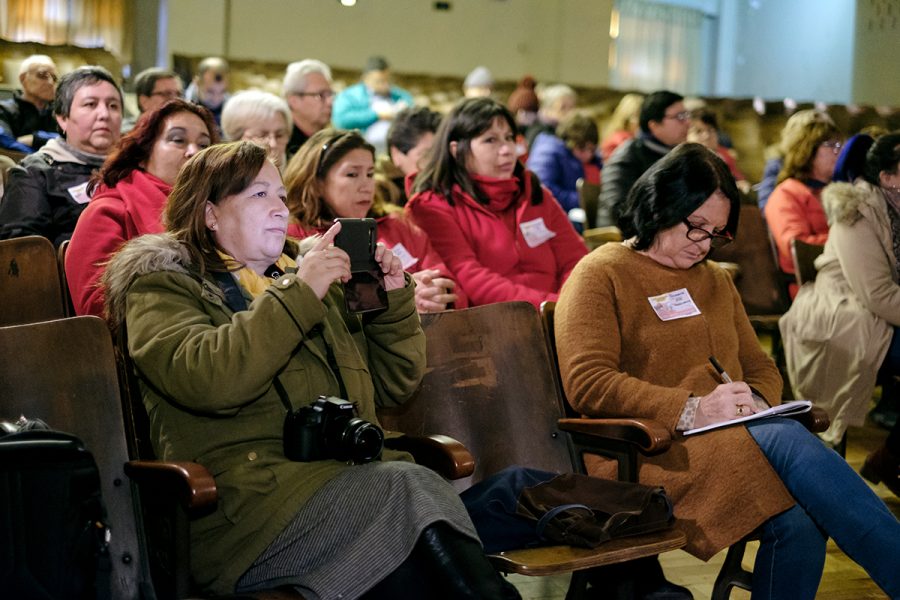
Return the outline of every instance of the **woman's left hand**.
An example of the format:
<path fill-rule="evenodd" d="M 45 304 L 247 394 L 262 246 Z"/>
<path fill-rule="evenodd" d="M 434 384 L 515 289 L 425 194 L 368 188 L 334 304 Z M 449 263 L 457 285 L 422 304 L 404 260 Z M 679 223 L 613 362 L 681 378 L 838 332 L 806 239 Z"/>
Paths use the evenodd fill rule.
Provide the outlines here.
<path fill-rule="evenodd" d="M 400 259 L 396 256 L 383 243 L 377 243 L 375 253 L 375 259 L 379 264 L 384 274 L 385 288 L 388 291 L 401 288 L 405 286 L 405 280 L 404 273 Z"/>

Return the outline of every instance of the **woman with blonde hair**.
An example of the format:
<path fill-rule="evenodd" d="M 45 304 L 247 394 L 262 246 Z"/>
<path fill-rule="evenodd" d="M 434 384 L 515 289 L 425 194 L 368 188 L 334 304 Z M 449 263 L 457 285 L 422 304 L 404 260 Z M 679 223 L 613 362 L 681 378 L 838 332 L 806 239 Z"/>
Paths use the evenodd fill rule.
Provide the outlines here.
<path fill-rule="evenodd" d="M 617 147 L 625 141 L 634 137 L 638 130 L 639 124 L 640 111 L 644 100 L 644 96 L 636 93 L 628 93 L 621 98 L 604 129 L 602 141 L 600 149 L 602 160 L 607 161 Z"/>
<path fill-rule="evenodd" d="M 782 142 L 785 152 L 783 165 L 778 177 L 778 184 L 767 202 L 764 212 L 768 226 L 777 247 L 779 266 L 784 273 L 793 274 L 794 268 L 790 250 L 791 239 L 797 239 L 812 244 L 824 244 L 828 236 L 828 223 L 821 201 L 821 190 L 831 181 L 838 155 L 843 144 L 843 137 L 831 120 L 815 119 L 797 128 L 790 130 Z M 798 286 L 793 282 L 789 287 L 791 298 L 796 295 Z"/>

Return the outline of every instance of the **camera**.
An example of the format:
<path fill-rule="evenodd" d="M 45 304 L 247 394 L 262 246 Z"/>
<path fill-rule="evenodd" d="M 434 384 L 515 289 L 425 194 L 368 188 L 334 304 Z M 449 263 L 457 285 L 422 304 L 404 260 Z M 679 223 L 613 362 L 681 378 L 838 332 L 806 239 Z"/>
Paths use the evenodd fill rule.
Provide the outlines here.
<path fill-rule="evenodd" d="M 284 425 L 284 446 L 285 456 L 291 460 L 305 462 L 328 459 L 330 458 L 360 464 L 378 459 L 381 455 L 384 437 L 382 430 L 376 425 L 357 417 L 355 405 L 349 401 L 333 397 L 320 396 L 313 404 L 288 413 Z"/>

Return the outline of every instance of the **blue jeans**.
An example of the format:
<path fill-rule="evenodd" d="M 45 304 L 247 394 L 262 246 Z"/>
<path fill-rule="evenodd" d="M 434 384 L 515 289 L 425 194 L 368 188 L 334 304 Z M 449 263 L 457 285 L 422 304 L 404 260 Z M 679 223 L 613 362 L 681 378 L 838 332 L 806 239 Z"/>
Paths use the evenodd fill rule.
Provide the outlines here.
<path fill-rule="evenodd" d="M 823 571 L 827 536 L 833 538 L 842 551 L 867 571 L 871 578 L 892 598 L 900 598 L 900 523 L 843 458 L 825 446 L 799 423 L 789 419 L 773 418 L 753 422 L 747 428 L 797 503 L 795 507 L 768 520 L 762 527 L 762 537 L 753 572 L 753 599 L 813 599 Z"/>

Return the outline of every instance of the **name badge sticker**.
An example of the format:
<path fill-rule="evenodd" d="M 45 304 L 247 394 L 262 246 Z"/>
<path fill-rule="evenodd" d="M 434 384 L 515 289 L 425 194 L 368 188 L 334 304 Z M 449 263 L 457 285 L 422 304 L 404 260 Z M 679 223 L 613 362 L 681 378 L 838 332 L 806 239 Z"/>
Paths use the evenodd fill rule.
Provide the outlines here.
<path fill-rule="evenodd" d="M 89 202 L 90 198 L 87 193 L 88 182 L 84 182 L 84 183 L 68 188 L 67 191 L 76 203 L 83 204 Z"/>
<path fill-rule="evenodd" d="M 408 270 L 420 260 L 416 257 L 412 256 L 402 243 L 398 243 L 391 248 L 392 253 L 400 259 L 403 270 Z"/>
<path fill-rule="evenodd" d="M 652 308 L 659 318 L 663 321 L 669 321 L 699 315 L 702 313 L 695 304 L 686 288 L 681 289 L 648 298 Z"/>
<path fill-rule="evenodd" d="M 555 237 L 556 233 L 548 229 L 542 217 L 520 223 L 520 229 L 527 244 L 530 248 L 534 248 Z"/>

